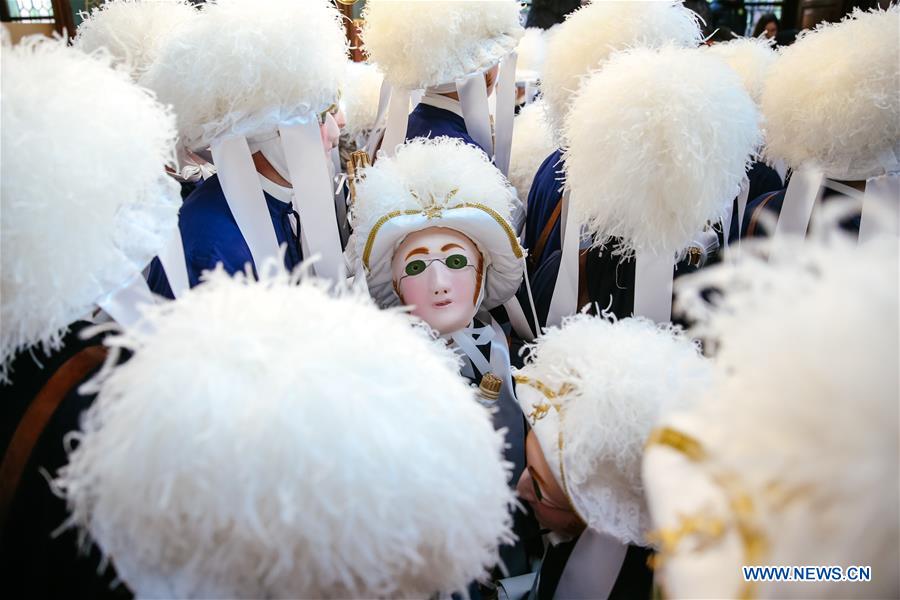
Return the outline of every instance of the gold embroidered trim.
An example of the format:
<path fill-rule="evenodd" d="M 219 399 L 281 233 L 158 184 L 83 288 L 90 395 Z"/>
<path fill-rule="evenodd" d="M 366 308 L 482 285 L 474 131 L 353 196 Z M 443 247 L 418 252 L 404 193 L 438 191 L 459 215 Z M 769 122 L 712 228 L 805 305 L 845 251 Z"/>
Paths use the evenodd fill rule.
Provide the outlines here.
<path fill-rule="evenodd" d="M 741 540 L 744 564 L 758 564 L 768 550 L 768 541 L 762 529 L 755 521 L 755 510 L 752 498 L 741 486 L 738 476 L 726 474 L 712 474 L 712 479 L 726 497 L 733 520 L 728 524 L 722 519 L 701 515 L 687 515 L 681 517 L 677 527 L 658 529 L 648 534 L 648 539 L 660 544 L 660 551 L 654 564 L 655 568 L 676 552 L 681 541 L 686 537 L 697 536 L 699 543 L 695 551 L 699 551 L 722 538 L 729 527 L 735 527 Z M 662 427 L 651 432 L 645 447 L 664 446 L 676 450 L 695 463 L 704 463 L 709 458 L 702 445 L 696 438 L 670 427 Z M 754 598 L 754 582 L 744 582 L 740 590 L 740 598 Z"/>
<path fill-rule="evenodd" d="M 696 438 L 670 427 L 662 427 L 653 430 L 644 446 L 648 448 L 655 445 L 668 447 L 681 453 L 694 462 L 699 462 L 706 459 L 706 453 L 702 445 Z"/>
<path fill-rule="evenodd" d="M 520 259 L 525 255 L 513 230 L 507 221 L 497 212 L 484 204 L 476 203 L 464 203 L 453 206 L 441 208 L 430 205 L 422 209 L 414 209 L 391 211 L 378 219 L 368 235 L 363 254 L 363 265 L 369 271 L 369 260 L 376 236 L 381 227 L 390 220 L 399 216 L 422 214 L 428 219 L 436 218 L 444 211 L 461 208 L 472 208 L 481 210 L 493 218 L 504 230 L 509 240 L 514 256 Z M 448 198 L 453 195 L 454 190 Z"/>
<path fill-rule="evenodd" d="M 562 490 L 572 510 L 584 524 L 588 522 L 579 512 L 568 490 L 565 472 L 563 456 L 565 445 L 563 430 L 563 408 L 560 403 L 552 401 L 571 392 L 574 388 L 571 384 L 565 383 L 556 392 L 540 381 L 520 374 L 516 374 L 512 377 L 518 383 L 532 387 L 541 392 L 550 402 L 532 405 L 535 410 L 527 416 L 532 419 L 533 426 L 548 413 L 551 406 L 556 410 L 559 422 L 557 440 L 560 483 Z"/>

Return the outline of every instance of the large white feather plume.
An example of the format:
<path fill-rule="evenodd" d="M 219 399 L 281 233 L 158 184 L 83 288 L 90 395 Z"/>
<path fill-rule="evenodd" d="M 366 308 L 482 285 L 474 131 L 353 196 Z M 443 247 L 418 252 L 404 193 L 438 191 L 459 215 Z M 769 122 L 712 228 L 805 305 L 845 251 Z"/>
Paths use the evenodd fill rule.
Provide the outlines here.
<path fill-rule="evenodd" d="M 668 44 L 687 47 L 697 46 L 702 38 L 697 15 L 683 6 L 680 0 L 656 1 L 598 1 L 586 5 L 568 16 L 567 20 L 554 29 L 548 40 L 541 83 L 542 96 L 546 99 L 548 119 L 556 135 L 560 136 L 572 97 L 578 88 L 580 79 L 593 70 L 602 66 L 614 52 L 637 47 L 658 48 Z"/>
<path fill-rule="evenodd" d="M 199 12 L 186 0 L 114 0 L 106 2 L 90 11 L 78 27 L 74 43 L 77 48 L 89 53 L 99 48 L 106 48 L 113 57 L 116 64 L 122 64 L 135 80 L 139 79 L 154 61 L 166 39 L 189 19 L 196 17 Z"/>
<path fill-rule="evenodd" d="M 645 318 L 631 318 L 617 321 L 581 314 L 565 319 L 561 328 L 549 328 L 533 347 L 529 363 L 519 372 L 556 390 L 568 383 L 574 390 L 560 398 L 565 479 L 576 509 L 592 529 L 609 534 L 626 543 L 644 544 L 646 532 L 650 525 L 641 478 L 641 462 L 644 444 L 663 407 L 682 407 L 709 384 L 712 368 L 700 353 L 697 345 L 671 324 L 660 326 Z"/>
<path fill-rule="evenodd" d="M 722 290 L 710 312 L 700 316 L 701 332 L 717 342 L 717 383 L 690 412 L 715 470 L 736 476 L 755 507 L 754 522 L 760 527 L 769 550 L 760 564 L 805 565 L 871 565 L 873 581 L 863 584 L 760 583 L 759 597 L 895 597 L 900 589 L 897 573 L 900 520 L 898 513 L 898 416 L 898 318 L 900 307 L 896 240 L 887 239 L 858 248 L 856 239 L 832 233 L 828 245 L 815 240 L 795 242 L 793 250 L 769 256 L 764 247 L 742 247 L 741 261 L 730 261 L 678 281 L 679 298 L 707 298 L 710 287 Z"/>
<path fill-rule="evenodd" d="M 204 6 L 200 16 L 171 36 L 142 81 L 144 85 L 156 91 L 161 101 L 172 104 L 177 115 L 180 140 L 189 149 L 204 149 L 215 139 L 228 135 L 253 135 L 271 132 L 280 124 L 309 118 L 335 101 L 346 65 L 346 40 L 338 11 L 327 0 L 266 0 L 221 0 Z"/>
<path fill-rule="evenodd" d="M 2 266 L 0 356 L 0 378 L 5 378 L 9 359 L 22 348 L 41 342 L 47 350 L 56 346 L 67 325 L 89 314 L 96 302 L 141 271 L 160 250 L 176 227 L 179 198 L 177 184 L 165 174 L 164 167 L 174 159 L 174 118 L 144 90 L 134 85 L 125 73 L 111 68 L 111 58 L 102 51 L 92 57 L 58 42 L 34 37 L 14 47 L 2 46 L 2 162 L 0 172 Z"/>
<path fill-rule="evenodd" d="M 392 85 L 410 89 L 422 88 L 452 82 L 457 78 L 488 68 L 514 49 L 523 33 L 519 20 L 520 4 L 513 0 L 368 0 L 363 13 L 364 23 L 362 35 L 369 58 L 378 65 Z"/>
<path fill-rule="evenodd" d="M 708 221 L 720 218 L 736 196 L 748 162 L 761 139 L 758 110 L 734 71 L 717 57 L 700 50 L 668 47 L 660 50 L 638 49 L 617 54 L 603 67 L 583 82 L 564 125 L 568 146 L 565 156 L 567 186 L 572 190 L 571 201 L 576 216 L 599 246 L 616 237 L 621 239 L 615 251 L 626 254 L 635 249 L 645 249 L 662 254 L 678 252 Z"/>
<path fill-rule="evenodd" d="M 752 38 L 738 38 L 727 42 L 715 44 L 707 48 L 709 52 L 721 58 L 733 69 L 738 73 L 747 91 L 756 103 L 760 103 L 764 82 L 769 70 L 777 59 L 777 54 L 768 40 Z"/>
<path fill-rule="evenodd" d="M 862 179 L 882 174 L 885 170 L 879 155 L 891 150 L 900 157 L 900 6 L 895 4 L 889 10 L 855 11 L 839 24 L 822 23 L 813 31 L 803 32 L 794 44 L 783 49 L 766 82 L 762 100 L 762 108 L 767 124 L 767 159 L 782 159 L 792 168 L 809 162 L 823 169 L 826 175 L 840 179 Z"/>
<path fill-rule="evenodd" d="M 343 88 L 342 103 L 346 124 L 342 131 L 354 138 L 371 130 L 375 127 L 383 75 L 374 64 L 352 62 L 347 65 L 347 75 Z"/>
<path fill-rule="evenodd" d="M 539 100 L 524 107 L 514 120 L 514 124 L 509 173 L 509 180 L 516 189 L 520 199 L 524 202 L 527 197 L 535 175 L 543 161 L 556 149 L 553 136 L 547 121 L 543 101 Z"/>
<path fill-rule="evenodd" d="M 474 390 L 459 376 L 457 355 L 397 311 L 377 311 L 368 295 L 346 291 L 336 297 L 313 279 L 296 280 L 272 261 L 263 267 L 260 280 L 240 274 L 232 280 L 220 268 L 180 300 L 147 311 L 144 325 L 115 336 L 109 344 L 135 352 L 131 359 L 105 374 L 77 445 L 57 481 L 67 495 L 74 523 L 88 531 L 139 597 L 342 598 L 424 596 L 461 590 L 498 561 L 498 544 L 511 540 L 509 508 L 515 500 L 507 484 L 509 464 L 502 461 L 503 434 L 492 429 L 489 413 L 475 401 Z"/>

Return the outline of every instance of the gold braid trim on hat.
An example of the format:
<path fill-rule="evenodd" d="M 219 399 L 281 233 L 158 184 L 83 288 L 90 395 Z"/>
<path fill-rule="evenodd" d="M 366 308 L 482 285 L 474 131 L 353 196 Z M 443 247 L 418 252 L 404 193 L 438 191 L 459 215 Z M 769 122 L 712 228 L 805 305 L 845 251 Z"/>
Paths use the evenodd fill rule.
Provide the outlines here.
<path fill-rule="evenodd" d="M 481 203 L 463 203 L 449 207 L 441 207 L 434 203 L 421 209 L 412 209 L 391 211 L 379 218 L 369 233 L 364 248 L 363 257 L 363 264 L 367 271 L 370 269 L 369 261 L 377 233 L 388 221 L 399 216 L 422 215 L 429 219 L 438 218 L 444 211 L 462 208 L 472 208 L 480 210 L 488 214 L 502 227 L 508 238 L 514 255 L 519 259 L 523 258 L 524 253 L 512 228 L 506 220 L 495 210 Z M 455 192 L 455 190 L 451 192 L 451 197 Z"/>
<path fill-rule="evenodd" d="M 728 503 L 732 518 L 730 524 L 721 518 L 706 516 L 701 513 L 680 516 L 677 527 L 657 529 L 648 533 L 647 540 L 659 546 L 659 552 L 651 566 L 657 567 L 677 552 L 678 547 L 684 538 L 695 537 L 699 541 L 694 551 L 703 551 L 723 538 L 730 528 L 735 528 L 741 540 L 744 565 L 758 564 L 768 550 L 768 541 L 762 529 L 756 522 L 756 513 L 752 498 L 743 488 L 738 476 L 726 473 L 711 474 L 712 480 L 723 493 Z M 696 464 L 707 464 L 709 456 L 703 446 L 696 438 L 670 427 L 662 427 L 652 431 L 644 448 L 662 446 L 675 450 Z M 739 596 L 742 600 L 755 598 L 754 581 L 744 581 L 741 587 Z"/>
<path fill-rule="evenodd" d="M 558 460 L 561 487 L 572 510 L 583 523 L 589 523 L 578 510 L 570 495 L 566 480 L 563 456 L 565 445 L 562 423 L 564 414 L 562 403 L 553 401 L 560 397 L 567 395 L 575 389 L 571 384 L 565 383 L 556 392 L 540 381 L 520 374 L 514 374 L 513 379 L 518 383 L 532 387 L 542 393 L 549 403 L 533 404 L 533 412 L 528 415 L 533 425 L 539 420 L 545 417 L 551 407 L 556 410 L 559 420 L 557 440 Z"/>

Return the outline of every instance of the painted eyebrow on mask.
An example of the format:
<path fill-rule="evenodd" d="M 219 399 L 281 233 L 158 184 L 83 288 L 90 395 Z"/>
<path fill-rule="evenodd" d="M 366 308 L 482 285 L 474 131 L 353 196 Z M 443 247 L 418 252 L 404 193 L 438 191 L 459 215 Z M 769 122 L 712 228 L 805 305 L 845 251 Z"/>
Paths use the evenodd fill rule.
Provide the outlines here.
<path fill-rule="evenodd" d="M 441 248 L 441 252 L 445 252 L 450 249 L 455 247 L 461 249 L 461 250 L 465 250 L 461 245 L 454 243 L 448 243 Z"/>
<path fill-rule="evenodd" d="M 418 254 L 428 254 L 429 252 L 428 248 L 424 247 L 420 247 L 412 249 L 408 254 L 407 253 L 406 259 L 408 259 L 412 256 Z"/>

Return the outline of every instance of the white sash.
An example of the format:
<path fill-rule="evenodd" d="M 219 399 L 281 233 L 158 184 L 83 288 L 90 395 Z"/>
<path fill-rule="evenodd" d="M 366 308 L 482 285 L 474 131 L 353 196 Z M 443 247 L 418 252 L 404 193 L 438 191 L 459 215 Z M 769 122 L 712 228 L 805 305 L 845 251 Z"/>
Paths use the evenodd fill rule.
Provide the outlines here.
<path fill-rule="evenodd" d="M 561 600 L 582 599 L 605 599 L 609 597 L 624 563 L 628 546 L 609 535 L 587 528 L 581 535 L 567 561 L 553 598 Z"/>

